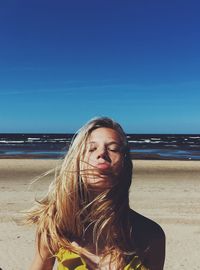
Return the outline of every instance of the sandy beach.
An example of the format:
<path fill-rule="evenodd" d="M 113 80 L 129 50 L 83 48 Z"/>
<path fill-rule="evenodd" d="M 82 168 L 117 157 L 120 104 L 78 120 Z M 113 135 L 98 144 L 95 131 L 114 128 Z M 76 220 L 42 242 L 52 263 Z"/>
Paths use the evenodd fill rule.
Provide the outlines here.
<path fill-rule="evenodd" d="M 134 167 L 134 177 L 130 195 L 130 202 L 133 209 L 159 223 L 165 232 L 166 236 L 166 253 L 165 270 L 197 270 L 200 266 L 199 258 L 200 238 L 200 161 L 145 161 L 137 160 L 133 161 Z M 32 206 L 35 199 L 43 195 L 47 190 L 49 183 L 53 178 L 53 173 L 30 185 L 34 178 L 58 165 L 60 161 L 54 160 L 35 160 L 13 159 L 0 159 L 0 187 L 1 191 L 0 204 L 0 267 L 3 270 L 21 270 L 28 269 L 34 254 L 34 246 L 35 228 L 20 225 L 20 212 Z"/>

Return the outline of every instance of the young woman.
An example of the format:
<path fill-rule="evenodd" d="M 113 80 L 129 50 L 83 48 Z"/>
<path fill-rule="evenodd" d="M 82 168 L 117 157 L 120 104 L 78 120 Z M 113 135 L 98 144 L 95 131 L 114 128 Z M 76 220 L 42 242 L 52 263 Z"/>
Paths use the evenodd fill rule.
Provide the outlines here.
<path fill-rule="evenodd" d="M 50 186 L 48 194 L 35 208 L 31 209 L 27 217 L 27 222 L 37 224 L 36 253 L 30 270 L 52 270 L 56 258 L 58 263 L 58 270 L 127 270 L 144 269 L 159 270 L 163 269 L 165 253 L 165 234 L 159 225 L 130 209 L 129 204 L 129 190 L 132 178 L 132 163 L 126 136 L 120 125 L 109 118 L 104 117 L 93 119 L 81 128 L 75 137 L 63 162 L 59 172 Z"/>

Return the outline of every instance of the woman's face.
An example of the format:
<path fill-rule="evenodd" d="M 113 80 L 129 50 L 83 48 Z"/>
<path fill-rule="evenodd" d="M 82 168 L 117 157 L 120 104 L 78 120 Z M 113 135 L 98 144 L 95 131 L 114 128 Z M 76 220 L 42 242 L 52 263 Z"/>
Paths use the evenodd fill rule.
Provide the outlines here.
<path fill-rule="evenodd" d="M 86 152 L 83 160 L 82 169 L 85 170 L 85 175 L 84 172 L 82 178 L 90 188 L 98 190 L 103 190 L 112 187 L 118 180 L 123 167 L 123 163 L 124 155 L 122 149 L 122 143 L 119 133 L 113 129 L 101 127 L 96 129 L 92 131 L 88 139 L 86 147 Z"/>

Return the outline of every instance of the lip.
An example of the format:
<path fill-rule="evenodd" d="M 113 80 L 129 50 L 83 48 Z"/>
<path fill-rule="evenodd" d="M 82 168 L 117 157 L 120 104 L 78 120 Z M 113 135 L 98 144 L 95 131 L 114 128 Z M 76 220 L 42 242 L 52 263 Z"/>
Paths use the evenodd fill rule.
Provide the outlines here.
<path fill-rule="evenodd" d="M 110 164 L 106 163 L 99 163 L 99 165 L 98 163 L 96 167 L 99 169 L 104 170 L 110 169 Z"/>

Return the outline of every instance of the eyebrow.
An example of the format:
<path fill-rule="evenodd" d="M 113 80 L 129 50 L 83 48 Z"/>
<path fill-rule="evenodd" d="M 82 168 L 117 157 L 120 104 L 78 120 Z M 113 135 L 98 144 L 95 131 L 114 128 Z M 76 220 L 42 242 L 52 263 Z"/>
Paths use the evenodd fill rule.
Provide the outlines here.
<path fill-rule="evenodd" d="M 115 144 L 119 146 L 121 145 L 120 142 L 115 141 L 111 141 L 111 142 L 105 144 L 108 145 Z M 90 141 L 89 144 L 98 144 L 98 142 L 94 141 Z"/>

